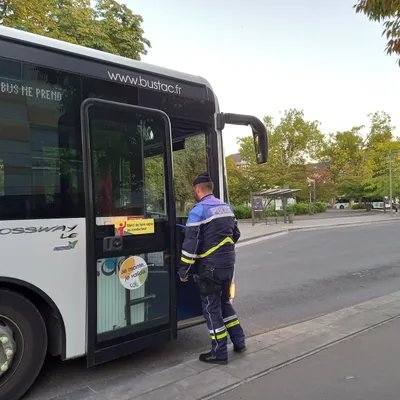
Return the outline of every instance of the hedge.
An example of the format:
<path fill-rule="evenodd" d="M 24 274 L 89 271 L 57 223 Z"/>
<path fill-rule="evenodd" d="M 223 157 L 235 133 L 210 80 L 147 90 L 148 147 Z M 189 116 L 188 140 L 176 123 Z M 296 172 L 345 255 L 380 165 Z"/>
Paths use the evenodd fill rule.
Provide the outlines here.
<path fill-rule="evenodd" d="M 251 219 L 252 217 L 252 208 L 246 205 L 233 205 L 232 207 L 235 215 L 237 219 Z"/>
<path fill-rule="evenodd" d="M 250 206 L 244 205 L 233 205 L 232 207 L 235 215 L 237 219 L 252 219 L 252 210 Z M 296 215 L 307 214 L 309 213 L 309 203 L 300 203 L 287 206 L 287 212 L 294 212 Z M 327 211 L 327 205 L 324 203 L 320 203 L 318 202 L 313 204 L 313 209 L 315 213 L 321 213 Z M 283 216 L 283 211 L 281 210 L 274 211 L 270 206 L 264 212 L 264 216 Z"/>

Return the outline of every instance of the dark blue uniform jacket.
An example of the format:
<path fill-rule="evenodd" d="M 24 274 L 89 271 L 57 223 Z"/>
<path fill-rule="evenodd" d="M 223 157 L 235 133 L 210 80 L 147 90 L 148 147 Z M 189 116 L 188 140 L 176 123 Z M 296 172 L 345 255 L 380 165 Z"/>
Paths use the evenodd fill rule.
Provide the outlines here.
<path fill-rule="evenodd" d="M 185 238 L 183 243 L 179 275 L 184 278 L 196 263 L 215 268 L 229 268 L 234 266 L 235 262 L 235 243 L 240 239 L 240 233 L 232 207 L 213 196 L 210 195 L 205 197 L 196 205 L 192 209 L 189 214 L 185 232 Z"/>

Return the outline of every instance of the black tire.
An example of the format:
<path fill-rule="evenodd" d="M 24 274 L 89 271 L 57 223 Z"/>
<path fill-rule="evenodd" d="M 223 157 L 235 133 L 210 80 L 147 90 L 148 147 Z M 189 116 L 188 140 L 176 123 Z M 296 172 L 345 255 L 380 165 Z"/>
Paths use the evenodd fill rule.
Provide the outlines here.
<path fill-rule="evenodd" d="M 17 346 L 14 358 L 10 368 L 4 375 L 0 377 L 0 399 L 9 400 L 19 400 L 28 390 L 36 379 L 43 365 L 47 351 L 47 333 L 45 324 L 39 311 L 30 300 L 15 292 L 3 289 L 0 289 L 0 323 L 3 324 L 7 320 L 7 325 L 12 327 L 15 341 Z"/>
<path fill-rule="evenodd" d="M 341 204 L 340 209 L 344 209 L 344 206 L 342 205 Z"/>

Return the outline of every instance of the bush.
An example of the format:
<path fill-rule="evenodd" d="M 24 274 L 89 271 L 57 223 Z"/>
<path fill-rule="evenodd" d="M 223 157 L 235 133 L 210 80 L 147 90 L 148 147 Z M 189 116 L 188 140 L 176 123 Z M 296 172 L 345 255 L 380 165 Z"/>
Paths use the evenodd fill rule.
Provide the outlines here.
<path fill-rule="evenodd" d="M 237 219 L 252 219 L 252 210 L 250 206 L 244 205 L 232 205 L 233 210 L 235 215 Z M 287 206 L 287 213 L 291 213 L 293 212 L 297 215 L 303 215 L 309 213 L 309 204 L 304 202 L 293 204 Z M 281 210 L 274 210 L 273 207 L 268 207 L 263 211 L 264 218 L 268 217 L 272 218 L 277 216 L 281 217 L 285 213 Z M 314 204 L 314 212 L 318 213 L 327 212 L 327 204 L 319 202 Z"/>
<path fill-rule="evenodd" d="M 252 218 L 252 208 L 246 205 L 233 205 L 232 207 L 235 215 L 237 219 L 248 219 Z"/>
<path fill-rule="evenodd" d="M 288 207 L 288 212 L 293 212 L 297 215 L 308 214 L 309 212 L 309 207 L 308 203 L 297 203 Z"/>
<path fill-rule="evenodd" d="M 314 211 L 317 213 L 322 213 L 327 211 L 327 207 L 326 203 L 319 202 L 315 202 L 317 203 L 314 203 Z"/>
<path fill-rule="evenodd" d="M 300 202 L 295 204 L 294 204 L 287 207 L 287 211 L 289 212 L 293 212 L 297 215 L 301 215 L 308 214 L 310 210 L 309 205 L 309 203 Z M 327 206 L 325 203 L 317 202 L 312 205 L 312 209 L 313 209 L 315 213 L 319 213 L 326 212 L 327 210 Z"/>
<path fill-rule="evenodd" d="M 357 210 L 366 209 L 366 207 L 364 203 L 360 203 L 358 204 L 354 204 L 352 208 L 353 209 Z"/>

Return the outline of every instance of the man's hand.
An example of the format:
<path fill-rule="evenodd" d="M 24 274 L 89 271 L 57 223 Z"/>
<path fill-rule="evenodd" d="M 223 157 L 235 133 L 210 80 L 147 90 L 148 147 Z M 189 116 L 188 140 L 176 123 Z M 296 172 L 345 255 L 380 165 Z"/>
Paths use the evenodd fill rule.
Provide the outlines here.
<path fill-rule="evenodd" d="M 181 282 L 188 282 L 188 276 L 184 276 L 186 277 L 180 277 Z"/>

